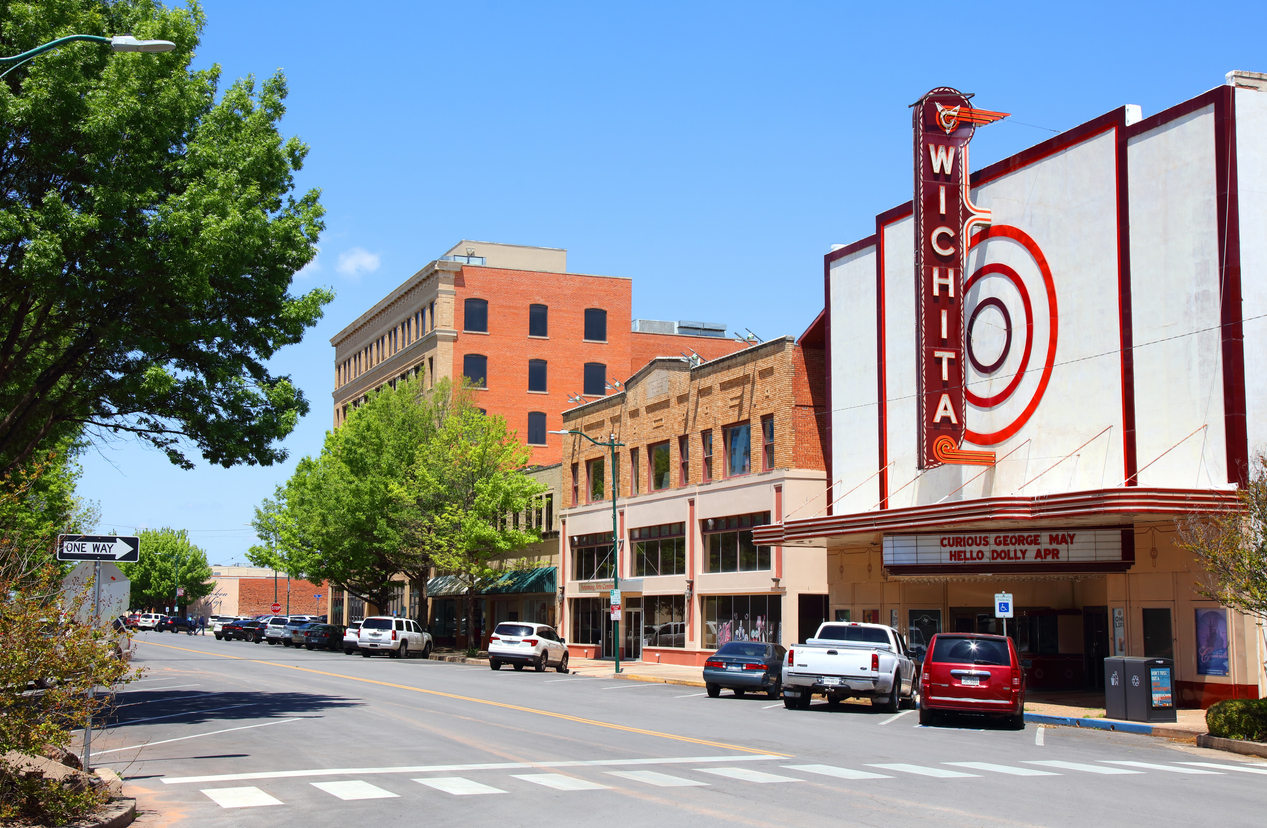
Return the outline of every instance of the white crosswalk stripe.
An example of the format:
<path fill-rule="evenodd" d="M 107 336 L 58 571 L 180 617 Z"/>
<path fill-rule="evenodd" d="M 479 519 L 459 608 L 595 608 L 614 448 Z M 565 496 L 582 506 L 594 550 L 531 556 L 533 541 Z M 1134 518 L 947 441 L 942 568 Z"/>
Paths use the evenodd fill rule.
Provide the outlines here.
<path fill-rule="evenodd" d="M 808 765 L 782 766 L 786 769 L 806 772 L 839 778 L 856 780 L 865 779 L 890 779 L 895 777 L 871 772 L 818 764 L 810 764 Z"/>
<path fill-rule="evenodd" d="M 942 768 L 928 767 L 902 763 L 889 763 L 885 764 L 869 764 L 868 766 L 888 770 L 940 778 L 968 778 L 977 777 L 977 774 L 964 773 L 959 771 L 954 771 Z"/>
<path fill-rule="evenodd" d="M 679 787 L 708 786 L 708 783 L 692 780 L 652 771 L 608 771 L 607 774 L 632 781 L 640 782 L 660 787 Z"/>
<path fill-rule="evenodd" d="M 441 791 L 458 796 L 471 795 L 496 794 L 506 793 L 506 791 L 471 780 L 460 777 L 434 777 L 432 778 L 419 778 L 414 781 Z"/>
<path fill-rule="evenodd" d="M 1018 776 L 1058 776 L 1061 775 L 1051 771 L 1046 771 L 1029 768 L 1023 768 L 983 762 L 946 762 L 947 765 Z"/>
<path fill-rule="evenodd" d="M 562 774 L 551 774 L 535 774 L 513 775 L 514 778 L 562 791 L 600 790 L 609 789 L 609 786 Z"/>
<path fill-rule="evenodd" d="M 1027 760 L 1024 764 L 1032 764 L 1086 772 L 1104 775 L 1140 774 L 1142 771 L 1072 762 L 1060 760 Z"/>
<path fill-rule="evenodd" d="M 1196 769 L 1198 768 L 1188 768 L 1162 764 L 1123 760 L 1100 760 L 1108 764 L 1119 765 L 1135 768 L 1140 768 L 1148 770 L 1157 770 L 1176 773 L 1187 774 L 1204 774 L 1219 775 L 1219 771 Z"/>
<path fill-rule="evenodd" d="M 698 768 L 699 771 L 747 782 L 758 783 L 780 783 L 805 781 L 800 779 L 757 771 L 746 768 L 723 768 Z"/>
<path fill-rule="evenodd" d="M 1242 772 L 1256 774 L 1267 774 L 1267 766 L 1254 766 L 1256 767 L 1212 763 L 1204 762 L 1182 762 L 1178 764 L 1193 766 L 1204 767 L 1227 771 Z"/>
<path fill-rule="evenodd" d="M 200 791 L 223 808 L 235 808 L 269 806 L 283 804 L 282 802 L 256 787 L 237 787 L 233 788 L 207 789 Z"/>
<path fill-rule="evenodd" d="M 313 787 L 324 791 L 346 801 L 385 798 L 395 798 L 399 795 L 366 782 L 358 780 L 345 781 L 321 782 L 311 783 Z"/>

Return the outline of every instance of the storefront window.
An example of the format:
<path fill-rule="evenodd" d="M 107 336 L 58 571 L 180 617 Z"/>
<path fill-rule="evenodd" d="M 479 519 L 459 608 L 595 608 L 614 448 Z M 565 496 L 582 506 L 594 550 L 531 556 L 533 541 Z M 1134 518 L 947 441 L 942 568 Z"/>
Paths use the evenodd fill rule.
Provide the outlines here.
<path fill-rule="evenodd" d="M 341 590 L 333 590 L 330 609 L 330 613 L 328 617 L 329 623 L 334 624 L 343 624 L 344 611 L 346 596 L 346 592 Z"/>
<path fill-rule="evenodd" d="M 769 524 L 770 512 L 764 512 L 720 518 L 702 520 L 702 531 L 708 552 L 706 572 L 732 572 L 770 570 L 771 566 L 771 551 L 769 546 L 757 546 L 753 543 L 752 527 Z"/>
<path fill-rule="evenodd" d="M 908 617 L 907 643 L 913 648 L 921 648 L 926 650 L 934 635 L 942 631 L 941 609 L 909 609 Z"/>
<path fill-rule="evenodd" d="M 364 600 L 358 597 L 349 595 L 348 602 L 348 616 L 349 622 L 354 621 L 361 621 L 364 617 Z"/>
<path fill-rule="evenodd" d="M 671 524 L 633 529 L 630 533 L 630 538 L 634 548 L 636 574 L 638 577 L 686 574 L 685 523 Z"/>
<path fill-rule="evenodd" d="M 666 647 L 681 648 L 686 647 L 685 596 L 679 595 L 647 596 L 643 595 L 643 618 L 644 630 L 643 647 Z"/>
<path fill-rule="evenodd" d="M 610 532 L 570 537 L 572 552 L 574 580 L 591 580 L 612 578 L 614 574 L 612 555 L 612 534 Z"/>
<path fill-rule="evenodd" d="M 715 649 L 731 641 L 756 641 L 766 643 L 781 643 L 781 595 L 739 595 L 735 596 L 704 596 L 702 600 L 703 625 L 703 645 L 705 649 Z"/>
<path fill-rule="evenodd" d="M 609 622 L 608 618 L 609 614 L 605 600 L 598 598 L 579 598 L 570 600 L 569 643 L 584 644 L 601 644 L 603 635 L 604 625 Z"/>

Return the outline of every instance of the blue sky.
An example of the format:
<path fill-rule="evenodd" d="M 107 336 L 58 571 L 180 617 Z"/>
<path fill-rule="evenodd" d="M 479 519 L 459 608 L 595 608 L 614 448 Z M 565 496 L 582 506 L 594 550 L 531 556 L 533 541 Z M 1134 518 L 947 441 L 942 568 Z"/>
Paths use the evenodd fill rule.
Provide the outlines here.
<path fill-rule="evenodd" d="M 978 131 L 973 143 L 972 167 L 979 168 L 1126 103 L 1140 104 L 1146 116 L 1221 84 L 1228 69 L 1267 71 L 1264 26 L 1250 17 L 1201 12 L 1190 3 L 953 4 L 743 3 L 376 3 L 207 0 L 208 23 L 195 64 L 222 66 L 223 81 L 284 71 L 291 90 L 282 132 L 298 136 L 312 147 L 298 187 L 321 189 L 327 224 L 317 260 L 296 277 L 295 291 L 326 285 L 338 293 L 320 324 L 272 364 L 301 386 L 313 409 L 285 443 L 291 459 L 269 468 L 179 470 L 159 453 L 127 441 L 93 447 L 84 457 L 80 494 L 101 504 L 101 532 L 165 526 L 187 529 L 215 565 L 245 561 L 254 506 L 286 480 L 300 456 L 318 453 L 331 420 L 334 358 L 329 338 L 396 286 L 462 238 L 567 248 L 570 271 L 632 277 L 635 318 L 714 320 L 767 337 L 801 333 L 822 307 L 822 257 L 833 243 L 848 243 L 873 232 L 875 214 L 911 198 L 910 103 L 934 86 L 949 85 L 974 94 L 977 106 L 1013 113 L 1011 119 Z"/>

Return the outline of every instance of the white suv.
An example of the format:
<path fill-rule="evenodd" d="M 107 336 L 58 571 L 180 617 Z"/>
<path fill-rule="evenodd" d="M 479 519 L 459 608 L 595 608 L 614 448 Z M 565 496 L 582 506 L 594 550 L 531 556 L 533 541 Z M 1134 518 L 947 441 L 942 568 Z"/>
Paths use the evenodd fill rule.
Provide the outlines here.
<path fill-rule="evenodd" d="M 290 620 L 288 616 L 273 616 L 267 619 L 267 625 L 264 632 L 265 641 L 270 645 L 282 643 L 283 639 L 289 640 L 290 631 L 286 626 Z"/>
<path fill-rule="evenodd" d="M 553 663 L 559 673 L 568 673 L 568 652 L 565 641 L 548 625 L 543 624 L 516 622 L 499 623 L 490 637 L 488 649 L 490 668 L 497 671 L 505 663 L 512 664 L 515 670 L 522 670 L 525 665 L 532 665 L 538 672 L 542 672 Z"/>
<path fill-rule="evenodd" d="M 139 630 L 153 630 L 163 615 L 154 613 L 144 613 L 138 619 L 135 627 Z"/>
<path fill-rule="evenodd" d="M 416 652 L 424 659 L 429 658 L 433 645 L 431 636 L 412 619 L 383 616 L 366 617 L 361 623 L 358 634 L 358 645 L 361 655 L 368 658 L 376 652 L 386 652 L 393 658 L 408 658 L 411 653 Z"/>

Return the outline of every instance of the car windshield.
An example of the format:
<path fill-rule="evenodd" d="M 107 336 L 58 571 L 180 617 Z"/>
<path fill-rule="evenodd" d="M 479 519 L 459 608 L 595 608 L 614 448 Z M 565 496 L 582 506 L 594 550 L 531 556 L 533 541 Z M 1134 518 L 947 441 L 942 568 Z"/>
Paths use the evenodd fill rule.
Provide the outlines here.
<path fill-rule="evenodd" d="M 533 635 L 533 628 L 525 625 L 507 624 L 499 624 L 495 630 L 495 634 L 500 636 L 523 637 Z"/>
<path fill-rule="evenodd" d="M 732 656 L 748 658 L 758 658 L 765 659 L 767 652 L 767 646 L 762 644 L 731 642 L 722 646 L 715 654 L 719 656 Z"/>
<path fill-rule="evenodd" d="M 889 645 L 890 641 L 886 630 L 881 628 L 849 625 L 827 625 L 820 630 L 816 637 L 821 639 Z"/>
<path fill-rule="evenodd" d="M 362 621 L 362 629 L 375 629 L 386 630 L 392 628 L 392 620 L 387 618 L 372 618 Z"/>
<path fill-rule="evenodd" d="M 1006 642 L 1000 639 L 979 639 L 971 638 L 939 637 L 935 643 L 932 659 L 934 663 L 949 663 L 999 665 L 1011 665 L 1010 655 Z"/>

